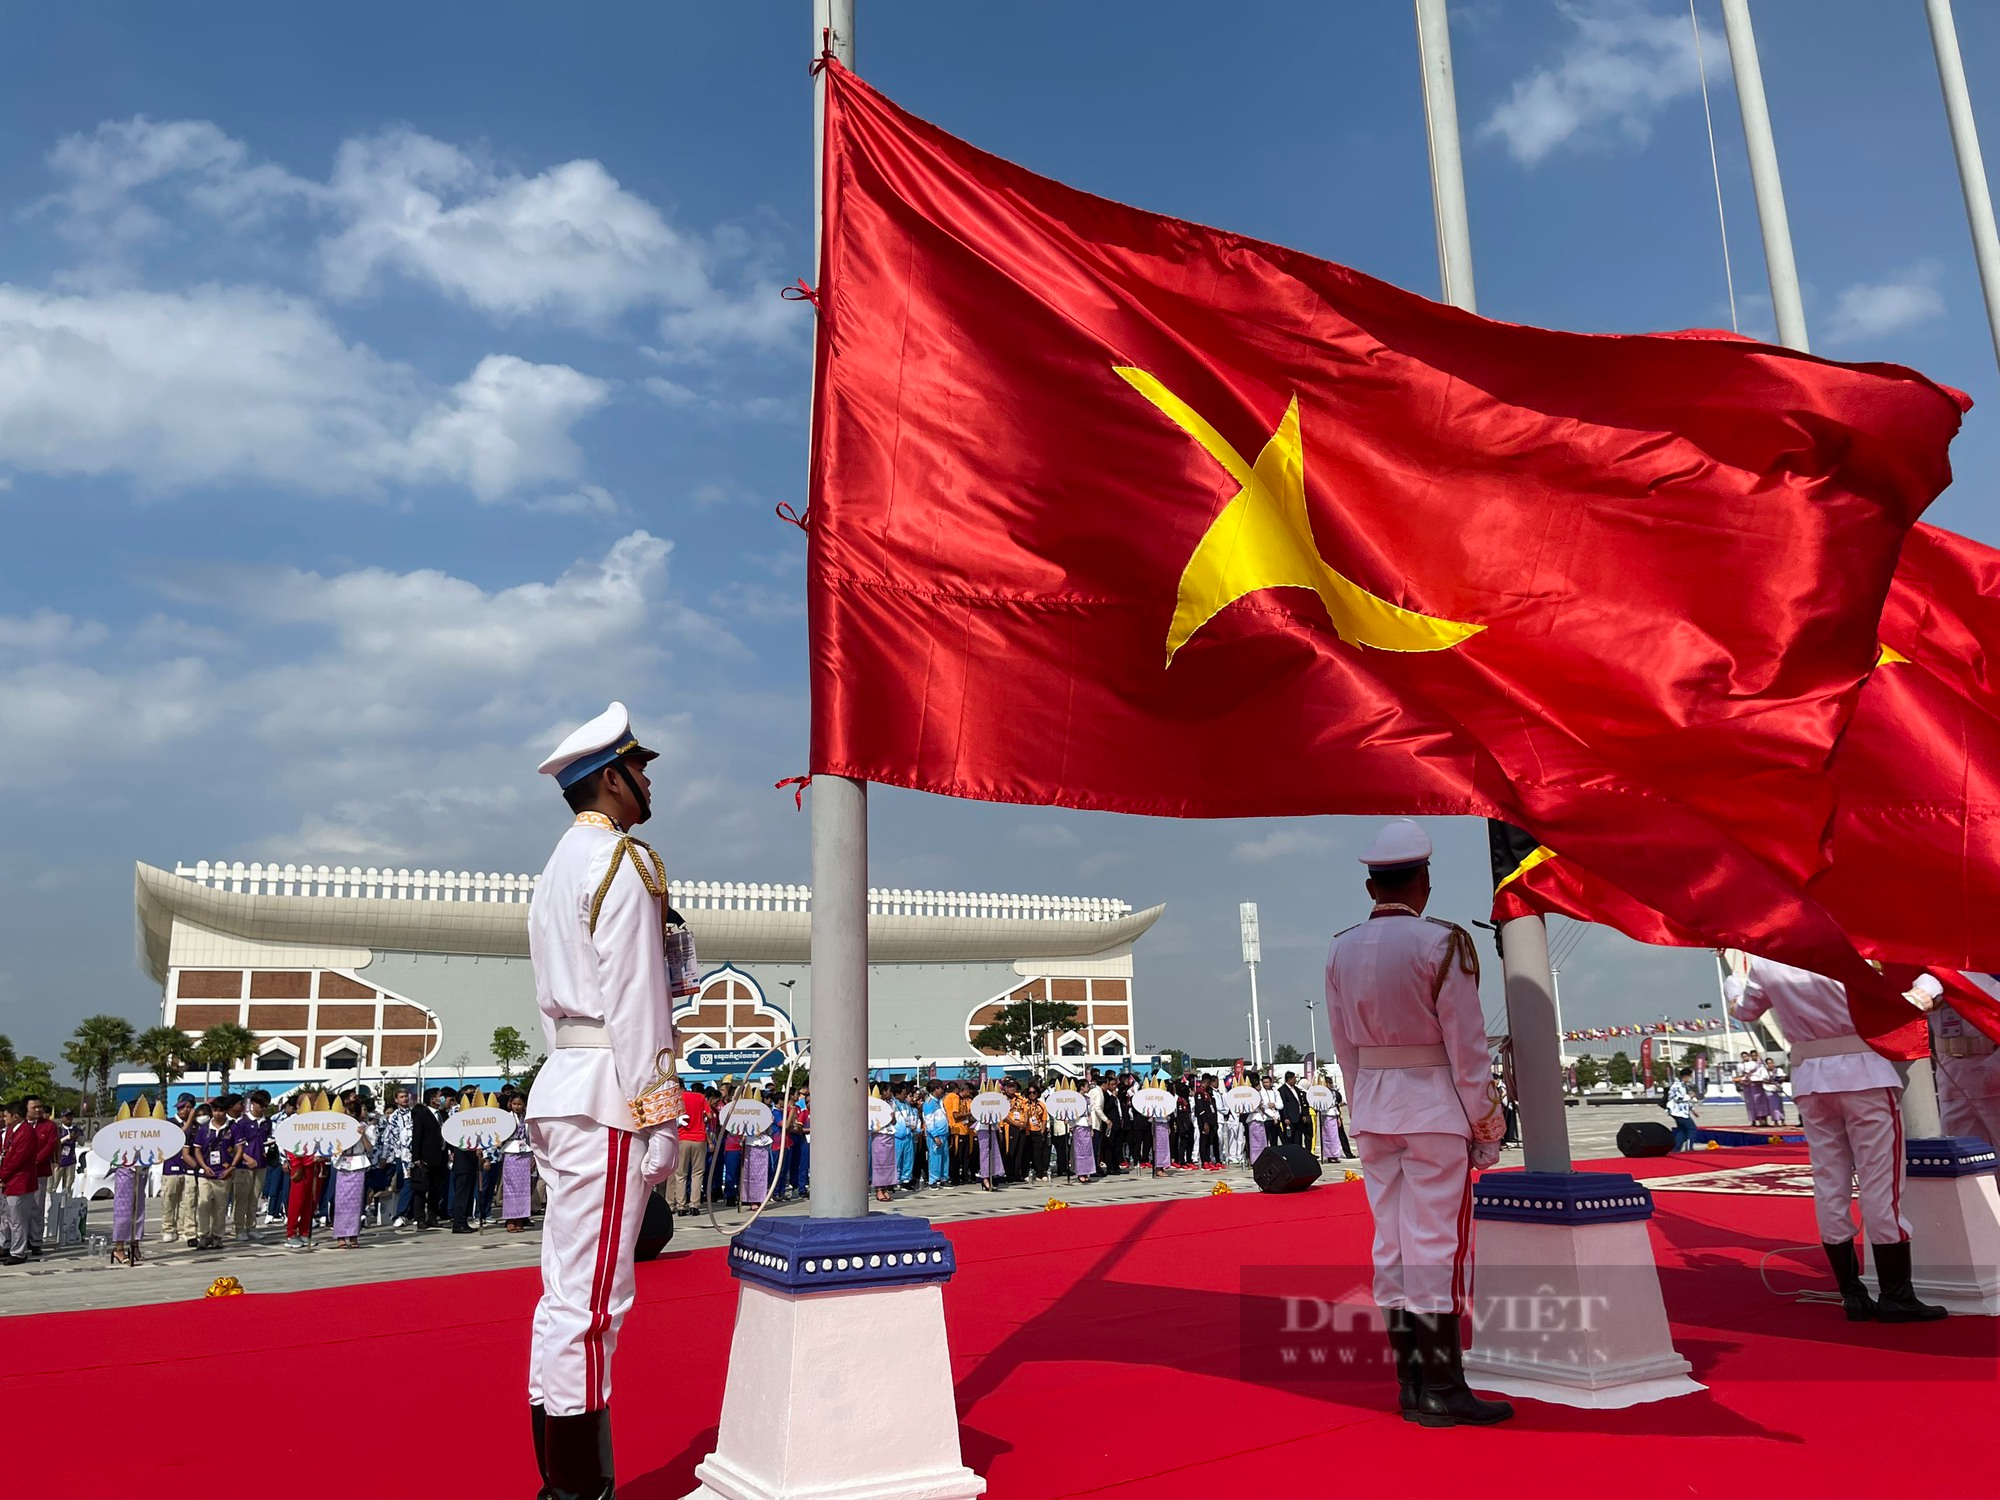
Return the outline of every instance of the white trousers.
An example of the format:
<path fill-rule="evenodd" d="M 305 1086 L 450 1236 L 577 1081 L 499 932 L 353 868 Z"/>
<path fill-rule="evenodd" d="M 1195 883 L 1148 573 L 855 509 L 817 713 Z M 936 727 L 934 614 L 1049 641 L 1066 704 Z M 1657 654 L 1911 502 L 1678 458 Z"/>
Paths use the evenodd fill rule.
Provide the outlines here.
<path fill-rule="evenodd" d="M 2000 1098 L 1993 1094 L 1992 1064 L 1999 1053 L 1985 1059 L 1935 1059 L 1935 1073 L 1942 1127 L 1946 1135 L 1984 1139 L 1990 1145 L 2000 1145 Z M 1961 1076 L 1975 1086 L 1978 1092 L 1970 1092 L 1958 1083 Z"/>
<path fill-rule="evenodd" d="M 542 1238 L 543 1291 L 534 1318 L 528 1385 L 530 1402 L 542 1404 L 550 1416 L 570 1416 L 607 1408 L 611 1391 L 610 1369 L 619 1329 L 635 1297 L 634 1250 L 648 1195 L 642 1177 L 643 1147 L 635 1135 L 580 1118 L 530 1120 L 526 1130 L 547 1195 Z"/>
<path fill-rule="evenodd" d="M 1843 1243 L 1856 1237 L 1852 1211 L 1857 1181 L 1863 1222 L 1869 1243 L 1894 1243 L 1910 1239 L 1911 1228 L 1900 1212 L 1900 1194 L 1904 1176 L 1904 1147 L 1899 1088 L 1873 1089 L 1802 1095 L 1797 1100 L 1810 1153 L 1820 1237 L 1823 1243 Z"/>
<path fill-rule="evenodd" d="M 1356 1132 L 1351 1139 L 1359 1157 L 1374 1224 L 1374 1289 L 1377 1306 L 1421 1312 L 1464 1312 L 1471 1281 L 1471 1180 L 1468 1142 L 1464 1137 L 1434 1133 L 1399 1135 Z"/>

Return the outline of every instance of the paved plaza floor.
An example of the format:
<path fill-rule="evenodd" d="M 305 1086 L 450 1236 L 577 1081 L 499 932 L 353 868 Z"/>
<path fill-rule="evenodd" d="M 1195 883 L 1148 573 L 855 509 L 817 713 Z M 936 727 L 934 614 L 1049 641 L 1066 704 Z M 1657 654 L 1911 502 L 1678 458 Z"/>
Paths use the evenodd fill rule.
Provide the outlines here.
<path fill-rule="evenodd" d="M 131 1268 L 110 1266 L 105 1249 L 50 1248 L 39 1264 L 0 1269 L 0 1316 L 134 1306 L 199 1297 L 218 1276 L 236 1276 L 249 1293 L 288 1291 L 534 1265 L 540 1257 L 540 1228 L 512 1235 L 496 1223 L 471 1236 L 413 1229 L 365 1229 L 358 1249 L 335 1250 L 324 1232 L 310 1253 L 284 1248 L 281 1228 L 262 1229 L 259 1242 L 197 1253 L 157 1240 L 158 1206 L 154 1200 L 142 1264 Z M 1042 1211 L 1052 1197 L 1077 1206 L 1152 1203 L 1209 1194 L 1218 1180 L 1238 1192 L 1256 1192 L 1247 1170 L 1234 1167 L 1221 1173 L 1177 1171 L 1157 1180 L 1144 1169 L 1086 1184 L 1056 1181 L 1014 1184 L 986 1194 L 977 1185 L 899 1193 L 891 1210 L 947 1223 Z M 1664 1113 L 1654 1105 L 1631 1104 L 1568 1109 L 1572 1156 L 1579 1161 L 1614 1156 L 1618 1126 L 1634 1118 L 1664 1123 Z M 724 1208 L 714 1216 L 678 1219 L 673 1246 L 677 1250 L 717 1247 L 746 1222 L 747 1213 Z M 101 1235 L 109 1224 L 108 1201 L 95 1204 L 90 1230 Z M 804 1214 L 808 1205 L 797 1201 L 770 1205 L 771 1215 Z M 1704 1124 L 1742 1124 L 1739 1111 L 1704 1118 Z M 1508 1148 L 1500 1165 L 1520 1166 L 1519 1149 Z M 1322 1181 L 1338 1179 L 1343 1164 L 1329 1164 Z"/>

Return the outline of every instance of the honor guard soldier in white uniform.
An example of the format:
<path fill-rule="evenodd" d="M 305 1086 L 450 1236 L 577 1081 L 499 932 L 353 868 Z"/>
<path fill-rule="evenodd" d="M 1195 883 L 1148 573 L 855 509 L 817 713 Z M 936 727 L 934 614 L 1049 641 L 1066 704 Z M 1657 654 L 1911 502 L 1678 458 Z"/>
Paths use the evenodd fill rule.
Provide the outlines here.
<path fill-rule="evenodd" d="M 1773 1011 L 1788 1040 L 1792 1086 L 1809 1149 L 1820 1238 L 1850 1321 L 1917 1322 L 1946 1317 L 1946 1309 L 1918 1302 L 1911 1283 L 1910 1225 L 1899 1211 L 1905 1164 L 1901 1099 L 1903 1080 L 1895 1066 L 1876 1052 L 1855 1031 L 1844 984 L 1768 959 L 1751 957 L 1746 975 L 1730 975 L 1725 982 L 1725 1000 L 1733 1014 L 1747 1023 Z M 1861 1278 L 1852 1211 L 1856 1182 L 1881 1296 L 1872 1298 Z"/>
<path fill-rule="evenodd" d="M 1367 889 L 1375 904 L 1369 920 L 1334 937 L 1326 966 L 1326 1009 L 1340 1070 L 1350 1087 L 1350 1121 L 1374 1223 L 1374 1287 L 1395 1359 L 1403 1418 L 1433 1427 L 1501 1422 L 1513 1414 L 1509 1403 L 1483 1400 L 1469 1391 L 1462 1371 L 1463 1317 L 1471 1276 L 1471 1167 L 1497 1163 L 1504 1123 L 1493 1081 L 1478 986 L 1478 961 L 1470 935 L 1456 925 L 1422 915 L 1430 894 L 1431 840 L 1418 824 L 1401 818 L 1386 825 L 1365 855 Z"/>
<path fill-rule="evenodd" d="M 1942 1127 L 1946 1136 L 1983 1139 L 1990 1145 L 2000 1145 L 2000 1048 L 1953 1006 L 1948 988 L 1930 972 L 1919 976 L 1912 992 L 1929 1014 L 1929 1027 Z M 1977 988 L 2000 1001 L 2000 981 L 1991 975 L 1960 971 L 1957 982 Z"/>
<path fill-rule="evenodd" d="M 659 855 L 629 832 L 650 815 L 650 785 L 644 766 L 657 755 L 635 741 L 624 704 L 615 703 L 565 740 L 538 769 L 554 777 L 575 816 L 539 879 L 529 913 L 530 948 L 548 1056 L 529 1095 L 526 1128 L 547 1194 L 542 1246 L 543 1292 L 535 1313 L 528 1384 L 543 1500 L 608 1500 L 615 1494 L 609 1416 L 611 1363 L 620 1326 L 634 1299 L 634 1249 L 650 1188 L 670 1175 L 678 1152 L 679 1097 L 666 956 L 667 880 Z"/>

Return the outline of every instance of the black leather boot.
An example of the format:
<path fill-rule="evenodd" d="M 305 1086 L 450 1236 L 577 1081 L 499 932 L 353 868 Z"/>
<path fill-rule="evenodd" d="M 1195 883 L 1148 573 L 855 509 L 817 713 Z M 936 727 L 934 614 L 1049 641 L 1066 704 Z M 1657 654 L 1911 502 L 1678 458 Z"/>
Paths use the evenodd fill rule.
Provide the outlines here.
<path fill-rule="evenodd" d="M 545 1420 L 547 1475 L 541 1500 L 614 1500 L 614 1477 L 608 1409 L 571 1416 L 548 1415 Z"/>
<path fill-rule="evenodd" d="M 1941 1306 L 1923 1303 L 1916 1298 L 1912 1285 L 1911 1248 L 1908 1241 L 1870 1245 L 1876 1268 L 1880 1295 L 1877 1302 L 1877 1319 L 1884 1323 L 1907 1323 L 1937 1321 L 1948 1316 L 1948 1310 Z"/>
<path fill-rule="evenodd" d="M 1462 1364 L 1462 1327 L 1459 1315 L 1447 1313 L 1418 1313 L 1410 1315 L 1422 1380 L 1415 1419 L 1424 1427 L 1442 1428 L 1460 1425 L 1491 1425 L 1511 1418 L 1514 1412 L 1510 1402 L 1484 1400 L 1471 1392 L 1465 1381 Z"/>
<path fill-rule="evenodd" d="M 1862 1280 L 1856 1244 L 1851 1240 L 1840 1243 L 1823 1243 L 1822 1247 L 1841 1295 L 1846 1318 L 1850 1321 L 1866 1321 L 1875 1319 L 1878 1311 L 1876 1303 Z"/>
<path fill-rule="evenodd" d="M 542 1403 L 531 1403 L 530 1409 L 532 1438 L 539 1476 L 543 1486 L 540 1495 L 546 1495 L 549 1476 L 546 1453 L 546 1411 Z"/>
<path fill-rule="evenodd" d="M 1398 1388 L 1398 1409 L 1404 1421 L 1415 1421 L 1421 1385 L 1410 1314 L 1403 1308 L 1381 1308 L 1385 1331 L 1392 1353 Z"/>

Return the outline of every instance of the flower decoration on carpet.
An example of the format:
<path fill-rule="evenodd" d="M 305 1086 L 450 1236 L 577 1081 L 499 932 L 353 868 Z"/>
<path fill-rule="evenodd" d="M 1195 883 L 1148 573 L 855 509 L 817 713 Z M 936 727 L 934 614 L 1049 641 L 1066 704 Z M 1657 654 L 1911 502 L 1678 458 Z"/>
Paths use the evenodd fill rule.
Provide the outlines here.
<path fill-rule="evenodd" d="M 1066 1201 L 1058 1198 L 1051 1197 L 1044 1206 L 1044 1212 L 1050 1212 L 1067 1209 L 1069 1205 Z"/>
<path fill-rule="evenodd" d="M 205 1291 L 205 1298 L 224 1298 L 244 1295 L 245 1290 L 235 1276 L 223 1276 L 214 1280 Z"/>
<path fill-rule="evenodd" d="M 1231 1193 L 1233 1190 L 1227 1182 L 1217 1181 L 1210 1190 L 1210 1196 L 1217 1196 Z"/>

